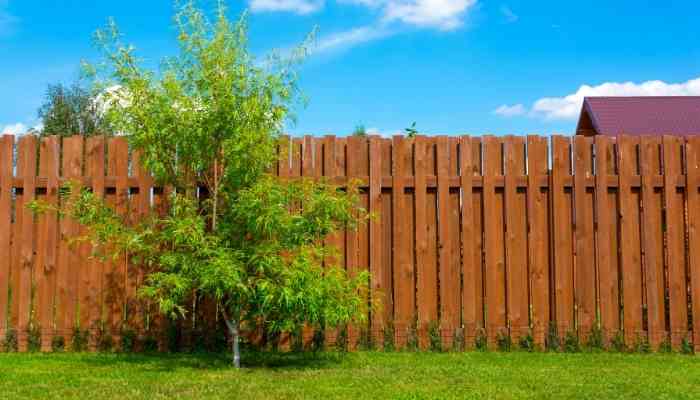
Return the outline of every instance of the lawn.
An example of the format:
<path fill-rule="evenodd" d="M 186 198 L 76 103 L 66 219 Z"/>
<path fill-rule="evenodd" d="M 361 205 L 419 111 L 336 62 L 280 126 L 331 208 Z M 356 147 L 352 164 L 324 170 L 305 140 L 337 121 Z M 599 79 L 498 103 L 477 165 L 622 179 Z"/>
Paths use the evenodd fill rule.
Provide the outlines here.
<path fill-rule="evenodd" d="M 382 353 L 362 352 L 344 355 L 330 353 L 317 355 L 267 354 L 248 355 L 243 359 L 247 367 L 239 371 L 230 368 L 226 357 L 218 355 L 142 355 L 92 354 L 0 354 L 0 392 L 3 399 L 26 398 L 82 398 L 103 399 L 132 398 L 154 399 L 177 398 L 272 399 L 360 399 L 364 398 L 431 399 L 467 398 L 520 399 L 528 398 L 545 399 L 579 398 L 586 399 L 700 399 L 700 358 L 680 355 L 643 355 L 600 353 L 561 354 L 529 353 Z"/>

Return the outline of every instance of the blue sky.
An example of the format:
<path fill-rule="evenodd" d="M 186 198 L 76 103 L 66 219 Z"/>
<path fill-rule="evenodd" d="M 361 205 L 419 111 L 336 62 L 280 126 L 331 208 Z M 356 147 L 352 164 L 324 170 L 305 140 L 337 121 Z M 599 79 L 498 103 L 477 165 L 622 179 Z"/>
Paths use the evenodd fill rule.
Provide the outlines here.
<path fill-rule="evenodd" d="M 250 9 L 251 49 L 261 56 L 275 48 L 287 49 L 301 41 L 314 26 L 319 28 L 315 50 L 301 69 L 301 84 L 310 104 L 297 111 L 298 122 L 288 130 L 296 134 L 348 134 L 358 123 L 379 134 L 390 135 L 416 121 L 420 131 L 430 134 L 480 134 L 573 133 L 582 95 L 700 95 L 700 1 L 591 0 L 587 2 L 504 0 L 248 0 L 229 2 L 231 16 L 235 18 L 243 9 Z M 63 0 L 0 0 L 0 131 L 19 132 L 38 123 L 36 113 L 48 83 L 71 82 L 78 76 L 80 59 L 95 60 L 96 54 L 91 42 L 91 34 L 112 16 L 142 57 L 154 61 L 175 52 L 172 0 L 109 1 Z M 215 0 L 202 0 L 203 8 L 214 9 Z"/>

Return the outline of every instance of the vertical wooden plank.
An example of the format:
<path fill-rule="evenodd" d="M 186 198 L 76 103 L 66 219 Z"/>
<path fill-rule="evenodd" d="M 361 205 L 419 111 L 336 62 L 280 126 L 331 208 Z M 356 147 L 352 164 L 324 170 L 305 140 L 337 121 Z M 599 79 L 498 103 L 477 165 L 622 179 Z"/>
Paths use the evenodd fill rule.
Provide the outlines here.
<path fill-rule="evenodd" d="M 392 140 L 383 138 L 380 140 L 381 146 L 381 157 L 383 161 L 381 167 L 381 176 L 379 185 L 382 194 L 381 199 L 381 217 L 380 221 L 382 242 L 381 251 L 381 268 L 383 287 L 382 291 L 383 297 L 383 321 L 390 323 L 395 320 L 395 311 L 393 293 L 393 232 L 392 228 L 393 214 L 393 193 L 391 189 L 383 187 L 383 181 L 391 179 L 392 159 Z M 383 344 L 385 335 L 391 333 L 388 329 L 389 327 L 385 326 L 382 332 L 379 332 L 381 337 L 379 342 Z M 392 326 L 395 334 L 395 326 Z"/>
<path fill-rule="evenodd" d="M 450 222 L 450 183 L 449 179 L 450 151 L 447 136 L 438 136 L 436 146 L 437 182 L 438 217 L 438 262 L 440 297 L 440 327 L 444 346 L 450 349 L 452 336 L 459 323 L 460 293 L 460 278 L 459 270 L 455 268 L 451 260 L 452 254 L 450 235 L 451 231 Z"/>
<path fill-rule="evenodd" d="M 518 178 L 525 176 L 525 142 L 523 137 L 508 136 L 505 141 L 505 190 L 506 238 L 505 242 L 508 322 L 512 339 L 516 344 L 522 335 L 528 335 L 529 325 L 529 295 L 527 229 L 527 201 L 525 191 L 518 188 Z"/>
<path fill-rule="evenodd" d="M 18 317 L 17 334 L 19 351 L 27 351 L 27 333 L 29 328 L 31 313 L 33 277 L 34 255 L 34 215 L 27 205 L 35 200 L 36 190 L 37 144 L 37 138 L 31 134 L 20 138 L 18 145 L 18 165 L 22 166 L 18 169 L 23 181 L 23 203 L 21 208 L 16 208 L 15 213 L 22 214 L 21 231 L 21 255 L 18 273 L 19 277 L 19 284 L 13 297 L 18 301 Z"/>
<path fill-rule="evenodd" d="M 427 345 L 426 328 L 430 322 L 431 314 L 430 305 L 432 300 L 430 298 L 430 283 L 428 267 L 428 253 L 427 225 L 428 215 L 426 210 L 428 206 L 426 177 L 427 173 L 426 157 L 427 141 L 425 137 L 419 136 L 415 138 L 414 158 L 415 166 L 415 237 L 416 253 L 417 285 L 417 298 L 418 326 L 420 346 L 424 349 Z"/>
<path fill-rule="evenodd" d="M 387 312 L 386 306 L 390 304 L 386 291 L 385 275 L 383 269 L 383 254 L 382 219 L 382 196 L 381 192 L 382 180 L 382 165 L 381 142 L 379 137 L 373 135 L 369 140 L 369 212 L 377 217 L 370 219 L 369 226 L 369 265 L 372 294 L 371 301 L 373 305 L 377 304 L 382 308 L 372 311 L 372 332 L 375 342 L 380 344 L 385 322 L 385 316 Z"/>
<path fill-rule="evenodd" d="M 476 239 L 476 235 L 480 236 L 481 232 L 475 230 L 475 219 L 481 215 L 475 216 L 474 212 L 473 177 L 475 173 L 473 162 L 472 141 L 469 136 L 460 136 L 459 141 L 459 165 L 461 208 L 461 248 L 462 252 L 461 261 L 462 287 L 462 325 L 464 332 L 465 344 L 467 348 L 473 347 L 477 327 L 478 303 L 477 297 L 481 288 L 477 286 L 477 268 L 481 266 L 475 264 L 475 251 L 473 243 Z"/>
<path fill-rule="evenodd" d="M 616 192 L 611 191 L 608 185 L 608 177 L 614 173 L 615 156 L 610 138 L 605 136 L 595 136 L 596 169 L 595 187 L 596 205 L 596 249 L 596 259 L 598 267 L 598 284 L 600 308 L 600 322 L 604 337 L 607 342 L 616 335 L 620 328 L 619 279 L 618 274 L 617 255 L 618 249 L 616 244 L 617 230 L 617 218 L 615 211 L 617 203 Z"/>
<path fill-rule="evenodd" d="M 459 156 L 460 137 L 450 137 L 448 142 L 449 146 L 449 163 L 448 174 L 450 178 L 447 182 L 450 186 L 448 193 L 448 217 L 447 222 L 449 226 L 447 237 L 447 243 L 449 250 L 448 279 L 450 275 L 454 278 L 453 288 L 454 292 L 447 294 L 452 298 L 444 300 L 441 296 L 441 302 L 451 301 L 452 317 L 451 326 L 446 333 L 447 337 L 445 344 L 447 349 L 461 349 L 464 345 L 464 331 L 461 317 L 462 291 L 463 284 L 462 279 L 461 250 L 461 201 L 460 184 L 455 181 L 459 176 L 460 167 Z"/>
<path fill-rule="evenodd" d="M 575 272 L 575 293 L 576 321 L 579 337 L 583 343 L 587 343 L 589 334 L 596 323 L 596 269 L 594 251 L 594 202 L 593 191 L 588 189 L 587 182 L 593 175 L 592 138 L 581 136 L 575 136 L 574 143 L 575 164 L 574 189 L 576 255 L 574 268 Z"/>
<path fill-rule="evenodd" d="M 8 318 L 7 312 L 9 300 L 10 263 L 12 259 L 11 250 L 11 230 L 12 222 L 11 217 L 12 213 L 13 169 L 13 156 L 14 136 L 10 135 L 3 135 L 0 141 L 0 254 L 4 254 L 0 259 L 0 338 L 4 338 L 6 333 Z"/>
<path fill-rule="evenodd" d="M 476 323 L 475 336 L 483 334 L 486 326 L 485 311 L 485 283 L 484 285 L 485 267 L 484 231 L 483 224 L 484 220 L 483 213 L 483 174 L 482 140 L 479 136 L 471 139 L 472 145 L 472 167 L 475 177 L 480 178 L 482 182 L 482 188 L 474 188 L 472 197 L 473 201 L 473 228 L 474 236 L 472 249 L 474 258 L 474 285 L 476 289 Z M 476 343 L 473 339 L 471 343 Z"/>
<path fill-rule="evenodd" d="M 403 136 L 397 135 L 393 137 L 392 168 L 392 199 L 393 217 L 392 221 L 393 241 L 393 268 L 396 341 L 397 347 L 402 349 L 406 344 L 406 333 L 412 324 L 413 312 L 415 306 L 414 289 L 414 277 L 412 260 L 413 254 L 408 251 L 412 235 L 407 229 L 412 215 L 408 216 L 406 204 L 410 201 L 405 195 L 405 179 L 408 174 L 406 170 L 410 142 L 407 142 Z"/>
<path fill-rule="evenodd" d="M 426 316 L 428 322 L 427 329 L 431 323 L 439 329 L 439 275 L 438 220 L 438 207 L 437 188 L 428 187 L 426 198 L 426 241 L 427 245 L 426 250 L 426 273 L 425 280 L 427 292 L 425 297 L 427 301 L 426 308 L 428 312 Z M 433 179 L 437 176 L 436 141 L 436 137 L 430 137 L 426 139 L 425 154 L 425 163 L 428 173 Z"/>
<path fill-rule="evenodd" d="M 643 222 L 642 227 L 644 285 L 646 297 L 647 314 L 649 341 L 653 349 L 657 349 L 660 344 L 665 338 L 664 277 L 663 246 L 664 240 L 662 226 L 662 192 L 654 187 L 653 179 L 661 173 L 661 137 L 646 137 L 641 138 L 640 154 L 642 213 Z M 683 223 L 681 219 L 681 229 Z"/>
<path fill-rule="evenodd" d="M 700 136 L 688 136 L 686 146 L 686 179 L 688 222 L 689 226 L 688 233 L 688 264 L 690 275 L 690 290 L 692 317 L 692 323 L 693 345 L 695 353 L 700 352 L 700 233 L 700 193 L 699 189 L 700 183 Z"/>
<path fill-rule="evenodd" d="M 553 157 L 552 181 L 553 241 L 554 251 L 555 311 L 558 334 L 562 337 L 574 329 L 574 300 L 573 242 L 573 215 L 571 190 L 565 187 L 565 181 L 571 178 L 571 151 L 569 138 L 561 136 L 552 137 Z"/>
<path fill-rule="evenodd" d="M 305 135 L 301 144 L 301 176 L 305 179 L 315 179 L 317 170 L 315 167 L 314 158 L 314 154 L 316 143 L 315 137 L 309 135 Z M 310 348 L 313 339 L 314 327 L 306 325 L 302 329 L 302 337 L 304 348 Z M 299 205 L 303 208 L 303 204 Z"/>
<path fill-rule="evenodd" d="M 620 252 L 623 300 L 623 325 L 625 341 L 628 346 L 633 345 L 643 333 L 642 319 L 643 307 L 641 253 L 639 190 L 632 187 L 632 177 L 639 174 L 637 152 L 638 138 L 621 135 L 618 139 L 618 160 L 620 180 L 619 186 L 620 216 L 621 222 L 620 229 L 621 247 Z"/>
<path fill-rule="evenodd" d="M 104 264 L 97 256 L 88 261 L 86 267 L 83 271 L 88 280 L 87 282 L 86 303 L 88 306 L 89 328 L 93 333 L 92 337 L 102 326 L 102 278 L 104 274 Z M 86 151 L 87 175 L 91 177 L 93 194 L 98 199 L 104 199 L 105 189 L 105 139 L 103 136 L 89 137 L 86 142 Z"/>
<path fill-rule="evenodd" d="M 363 151 L 363 145 L 366 146 L 366 139 L 357 137 L 347 137 L 347 156 L 346 160 L 347 170 L 347 175 L 349 179 L 358 179 L 361 175 L 362 166 L 361 165 L 361 155 Z M 346 235 L 346 263 L 348 275 L 352 277 L 356 276 L 360 268 L 361 262 L 359 254 L 360 238 L 360 229 L 348 231 Z M 349 341 L 348 345 L 351 350 L 356 348 L 359 335 L 358 326 L 348 326 L 348 337 Z M 363 207 L 364 203 L 361 195 L 359 207 Z"/>
<path fill-rule="evenodd" d="M 317 160 L 322 157 L 318 163 L 322 166 L 322 174 L 325 181 L 331 184 L 338 175 L 337 169 L 336 156 L 336 136 L 328 135 L 323 138 L 323 149 L 321 153 L 317 153 Z M 326 250 L 328 254 L 324 259 L 324 266 L 327 268 L 343 268 L 342 260 L 340 254 L 344 240 L 344 231 L 336 232 L 325 239 L 324 244 Z M 332 327 L 328 326 L 325 330 L 325 344 L 330 347 L 335 344 L 337 337 L 337 327 Z"/>
<path fill-rule="evenodd" d="M 36 270 L 37 299 L 36 316 L 41 332 L 41 351 L 51 351 L 51 340 L 53 335 L 54 321 L 54 300 L 55 292 L 58 237 L 58 223 L 56 211 L 48 211 L 37 217 L 39 224 L 38 252 Z M 40 145 L 40 165 L 39 176 L 47 179 L 46 193 L 41 200 L 45 203 L 54 207 L 58 205 L 58 180 L 60 151 L 59 138 L 55 136 L 42 138 Z"/>
<path fill-rule="evenodd" d="M 664 225 L 666 229 L 666 258 L 668 274 L 669 315 L 671 343 L 674 349 L 679 349 L 682 341 L 688 335 L 688 319 L 687 284 L 685 250 L 685 236 L 684 193 L 676 187 L 683 171 L 682 160 L 683 139 L 676 136 L 663 136 L 664 195 L 666 220 Z M 691 186 L 686 186 L 686 192 L 689 196 Z M 663 274 L 659 276 L 661 285 L 663 283 Z M 663 306 L 663 301 L 659 304 Z"/>
<path fill-rule="evenodd" d="M 127 255 L 120 255 L 118 259 L 111 261 L 111 268 L 108 272 L 109 277 L 105 284 L 109 286 L 111 294 L 108 311 L 112 334 L 118 341 L 120 337 L 121 330 L 126 317 L 126 303 L 129 298 L 129 292 L 127 270 Z M 115 193 L 113 197 L 115 211 L 121 216 L 125 216 L 127 212 L 128 202 L 128 144 L 123 137 L 109 138 L 108 145 L 108 175 L 116 177 Z"/>
<path fill-rule="evenodd" d="M 527 198 L 528 228 L 528 253 L 532 311 L 531 312 L 531 324 L 535 343 L 539 346 L 544 346 L 546 333 L 549 325 L 550 317 L 549 291 L 550 273 L 550 242 L 548 212 L 549 208 L 548 192 L 540 186 L 540 182 L 547 180 L 549 167 L 548 160 L 548 146 L 545 138 L 538 136 L 527 136 L 528 186 Z"/>
<path fill-rule="evenodd" d="M 483 224 L 484 233 L 485 273 L 484 278 L 485 282 L 486 326 L 489 344 L 494 345 L 499 334 L 505 334 L 506 324 L 506 314 L 505 271 L 503 197 L 503 191 L 496 191 L 496 178 L 503 175 L 502 167 L 503 163 L 501 141 L 492 136 L 485 136 L 484 141 L 484 161 L 483 196 L 484 219 Z"/>
<path fill-rule="evenodd" d="M 140 151 L 134 151 L 132 158 L 132 168 L 138 183 L 138 193 L 135 199 L 135 206 L 133 212 L 136 218 L 135 224 L 145 220 L 151 212 L 151 192 L 154 181 L 148 170 L 144 167 Z M 163 324 L 163 318 L 154 305 L 149 302 L 145 303 L 139 300 L 139 317 L 143 328 L 149 330 L 157 337 L 162 330 Z M 142 285 L 147 271 L 143 270 L 147 266 L 139 265 L 134 265 L 133 268 L 137 275 L 138 284 Z"/>
<path fill-rule="evenodd" d="M 78 321 L 79 293 L 79 279 L 81 271 L 81 259 L 78 247 L 69 243 L 79 232 L 79 223 L 66 217 L 60 221 L 61 241 L 59 253 L 59 260 L 57 274 L 57 294 L 59 298 L 59 306 L 57 310 L 57 318 L 61 320 L 58 331 L 63 334 L 67 347 L 70 346 L 73 330 L 76 326 Z M 62 172 L 63 177 L 69 181 L 73 182 L 74 191 L 70 196 L 75 196 L 82 186 L 77 183 L 82 176 L 83 136 L 65 137 L 63 141 Z"/>

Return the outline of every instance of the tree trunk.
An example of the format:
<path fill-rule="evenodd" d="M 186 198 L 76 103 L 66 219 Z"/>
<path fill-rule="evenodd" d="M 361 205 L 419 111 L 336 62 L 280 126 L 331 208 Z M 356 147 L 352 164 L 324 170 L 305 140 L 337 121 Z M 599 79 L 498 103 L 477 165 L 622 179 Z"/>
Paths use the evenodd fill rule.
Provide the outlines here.
<path fill-rule="evenodd" d="M 232 348 L 233 364 L 235 368 L 240 369 L 240 345 L 239 347 L 240 339 L 240 322 L 238 318 L 232 319 L 229 318 L 227 313 L 226 313 L 225 309 L 222 309 L 223 318 L 229 330 L 231 336 L 232 342 Z"/>
<path fill-rule="evenodd" d="M 241 365 L 240 364 L 240 359 L 239 336 L 239 325 L 238 321 L 235 321 L 231 324 L 233 325 L 231 331 L 232 338 L 232 342 L 233 364 L 236 369 L 240 369 Z"/>

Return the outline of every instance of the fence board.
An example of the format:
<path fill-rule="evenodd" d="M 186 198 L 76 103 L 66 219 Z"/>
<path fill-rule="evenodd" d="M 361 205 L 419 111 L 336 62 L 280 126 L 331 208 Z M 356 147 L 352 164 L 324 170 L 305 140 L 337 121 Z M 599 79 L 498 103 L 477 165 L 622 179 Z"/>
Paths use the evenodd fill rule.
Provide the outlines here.
<path fill-rule="evenodd" d="M 684 192 L 675 185 L 683 172 L 682 161 L 683 139 L 675 136 L 663 136 L 663 154 L 664 184 L 663 195 L 666 220 L 664 225 L 666 229 L 666 261 L 668 278 L 669 314 L 669 326 L 671 343 L 673 348 L 678 350 L 683 339 L 687 338 L 688 330 L 687 284 L 685 249 L 685 237 Z M 686 188 L 689 197 L 689 192 L 693 188 Z"/>
<path fill-rule="evenodd" d="M 377 217 L 370 220 L 369 225 L 369 265 L 372 293 L 371 303 L 380 307 L 372 313 L 372 335 L 376 343 L 380 343 L 385 323 L 387 319 L 391 305 L 387 290 L 388 286 L 385 275 L 383 257 L 384 239 L 382 229 L 383 222 L 387 220 L 383 212 L 381 183 L 382 179 L 382 156 L 381 139 L 375 135 L 369 138 L 369 211 Z"/>
<path fill-rule="evenodd" d="M 640 147 L 640 163 L 642 179 L 642 211 L 643 222 L 642 227 L 644 284 L 647 309 L 648 340 L 653 349 L 657 349 L 665 338 L 664 277 L 663 247 L 664 241 L 664 233 L 662 229 L 662 212 L 663 204 L 662 191 L 653 187 L 653 176 L 661 174 L 661 138 L 655 137 L 642 137 Z M 683 223 L 681 219 L 681 229 Z"/>
<path fill-rule="evenodd" d="M 51 342 L 54 332 L 54 298 L 55 294 L 58 235 L 58 218 L 56 212 L 49 210 L 37 216 L 38 234 L 36 277 L 37 304 L 36 309 L 36 319 L 40 330 L 41 350 L 46 352 L 51 350 Z M 47 177 L 47 188 L 45 194 L 38 199 L 53 207 L 58 205 L 58 182 L 60 149 L 59 138 L 54 135 L 41 139 L 39 159 L 39 176 Z"/>
<path fill-rule="evenodd" d="M 505 140 L 504 152 L 505 156 L 505 192 L 506 238 L 505 242 L 507 294 L 508 324 L 512 340 L 517 343 L 521 336 L 529 334 L 529 295 L 528 280 L 527 215 L 526 192 L 517 188 L 516 177 L 525 175 L 525 142 L 524 137 L 508 136 Z"/>
<path fill-rule="evenodd" d="M 130 289 L 127 285 L 127 268 L 126 255 L 121 255 L 110 263 L 111 268 L 107 270 L 108 277 L 105 283 L 111 290 L 110 302 L 107 309 L 110 317 L 112 335 L 119 341 L 121 337 L 122 328 L 127 329 L 131 327 L 124 326 L 126 315 L 126 303 L 129 299 Z M 111 138 L 108 142 L 108 164 L 109 174 L 118 177 L 114 194 L 112 198 L 114 209 L 118 215 L 124 216 L 127 210 L 128 202 L 126 180 L 128 176 L 128 150 L 126 142 L 123 138 Z"/>
<path fill-rule="evenodd" d="M 102 280 L 104 273 L 104 263 L 98 256 L 91 259 L 87 268 L 82 271 L 88 280 L 88 284 L 87 300 L 89 315 L 89 327 L 93 334 L 93 338 L 95 338 L 95 333 L 102 328 L 102 292 Z M 85 145 L 86 149 L 86 169 L 88 176 L 92 176 L 92 191 L 95 197 L 99 199 L 104 199 L 105 191 L 105 138 L 101 136 L 88 138 Z M 96 342 L 91 344 L 96 347 Z"/>
<path fill-rule="evenodd" d="M 687 137 L 686 150 L 686 167 L 687 201 L 688 223 L 689 227 L 688 232 L 688 265 L 690 273 L 690 290 L 692 317 L 693 348 L 696 353 L 700 352 L 700 248 L 697 244 L 700 240 L 700 195 L 699 191 L 700 181 L 700 137 L 696 136 Z"/>
<path fill-rule="evenodd" d="M 9 299 L 10 266 L 12 258 L 11 252 L 12 200 L 12 193 L 13 189 L 12 184 L 13 154 L 14 136 L 8 135 L 3 135 L 0 141 L 0 254 L 4 255 L 0 260 L 0 337 L 4 339 L 8 325 L 9 316 L 7 314 Z"/>
<path fill-rule="evenodd" d="M 474 229 L 475 223 L 475 217 L 473 204 L 474 198 L 472 183 L 474 172 L 472 142 L 470 136 L 460 136 L 459 141 L 459 163 L 461 206 L 461 244 L 462 304 L 462 325 L 466 348 L 473 347 L 477 326 L 477 316 L 480 312 L 477 297 L 481 290 L 477 286 L 476 272 L 477 266 L 475 262 L 474 248 L 472 244 L 475 240 L 476 233 Z"/>
<path fill-rule="evenodd" d="M 431 302 L 428 263 L 428 250 L 427 228 L 428 214 L 426 210 L 428 206 L 426 178 L 427 173 L 426 156 L 426 139 L 418 136 L 415 140 L 414 156 L 415 168 L 415 233 L 417 282 L 417 296 L 416 300 L 417 304 L 418 332 L 420 345 L 423 349 L 427 346 L 426 339 L 426 329 L 430 321 Z"/>
<path fill-rule="evenodd" d="M 474 265 L 475 266 L 474 285 L 476 288 L 476 326 L 474 339 L 485 334 L 486 321 L 485 304 L 485 285 L 484 281 L 485 271 L 485 260 L 483 226 L 483 187 L 474 189 L 472 197 L 473 203 L 474 226 L 473 231 L 475 232 L 473 245 Z M 479 176 L 483 175 L 482 138 L 472 138 L 472 162 L 474 175 Z"/>
<path fill-rule="evenodd" d="M 564 187 L 564 180 L 569 178 L 571 174 L 571 158 L 570 139 L 560 136 L 553 136 L 552 141 L 552 149 L 553 159 L 551 196 L 552 202 L 553 258 L 555 290 L 554 295 L 555 304 L 556 326 L 558 334 L 562 337 L 574 329 L 574 301 L 573 238 L 572 196 L 570 190 Z"/>
<path fill-rule="evenodd" d="M 595 179 L 596 217 L 596 258 L 598 270 L 598 286 L 601 330 L 607 342 L 616 335 L 620 327 L 620 309 L 618 284 L 617 245 L 617 216 L 615 212 L 617 204 L 616 193 L 610 191 L 607 182 L 607 176 L 614 173 L 615 158 L 613 146 L 609 137 L 597 136 L 594 140 L 595 145 L 596 175 Z"/>
<path fill-rule="evenodd" d="M 575 296 L 577 315 L 577 325 L 579 337 L 583 343 L 588 342 L 588 336 L 596 321 L 596 269 L 594 251 L 595 247 L 594 238 L 594 201 L 593 190 L 589 190 L 585 183 L 593 174 L 592 137 L 576 136 L 574 144 L 575 166 L 574 190 L 576 251 L 575 274 L 576 285 Z"/>
<path fill-rule="evenodd" d="M 17 301 L 18 316 L 17 333 L 19 351 L 27 351 L 27 333 L 30 327 L 30 320 L 31 316 L 34 256 L 34 215 L 28 205 L 35 200 L 35 188 L 37 160 L 37 141 L 35 136 L 24 136 L 19 140 L 18 149 L 18 175 L 22 176 L 24 185 L 22 197 L 22 201 L 17 203 L 22 205 L 16 207 L 15 212 L 22 215 L 21 222 L 21 234 L 19 238 L 20 242 L 21 254 L 17 272 L 19 281 L 13 296 Z"/>
<path fill-rule="evenodd" d="M 451 157 L 450 144 L 446 136 L 437 137 L 436 154 L 438 185 L 437 189 L 438 211 L 438 258 L 440 298 L 440 329 L 444 348 L 451 348 L 454 332 L 460 322 L 460 273 L 458 264 L 454 262 L 453 243 L 451 239 L 455 237 L 459 240 L 459 233 L 454 231 L 454 203 L 451 198 L 448 178 L 450 171 L 451 164 L 456 164 L 454 157 Z"/>
<path fill-rule="evenodd" d="M 484 157 L 483 212 L 484 218 L 483 225 L 484 235 L 485 273 L 484 277 L 485 287 L 486 328 L 490 346 L 495 344 L 498 336 L 505 334 L 506 320 L 506 296 L 504 240 L 503 192 L 497 192 L 495 185 L 495 178 L 503 174 L 502 168 L 503 164 L 502 157 L 502 142 L 494 137 L 488 135 L 484 140 Z"/>
<path fill-rule="evenodd" d="M 620 180 L 619 188 L 620 204 L 620 231 L 621 245 L 620 252 L 622 283 L 622 290 L 623 326 L 626 346 L 632 346 L 643 334 L 642 317 L 643 304 L 641 254 L 639 190 L 631 186 L 631 176 L 638 174 L 637 146 L 640 139 L 624 136 L 618 136 L 618 160 Z"/>
<path fill-rule="evenodd" d="M 412 252 L 409 252 L 412 236 L 408 232 L 409 219 L 406 205 L 411 199 L 406 196 L 403 184 L 404 178 L 410 171 L 409 157 L 410 143 L 405 140 L 403 136 L 393 136 L 392 170 L 393 180 L 392 191 L 393 213 L 392 217 L 393 243 L 393 266 L 396 343 L 399 349 L 406 345 L 406 334 L 412 323 L 415 304 L 414 277 L 412 259 Z"/>
<path fill-rule="evenodd" d="M 548 175 L 548 151 L 546 139 L 538 136 L 528 136 L 527 141 L 528 169 L 528 197 L 527 202 L 529 271 L 530 275 L 532 315 L 531 324 L 533 331 L 533 338 L 538 346 L 544 346 L 546 333 L 549 325 L 550 317 L 549 291 L 550 275 L 550 252 L 549 217 L 548 213 L 549 207 L 548 190 L 540 187 L 538 183 L 539 178 Z"/>

